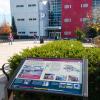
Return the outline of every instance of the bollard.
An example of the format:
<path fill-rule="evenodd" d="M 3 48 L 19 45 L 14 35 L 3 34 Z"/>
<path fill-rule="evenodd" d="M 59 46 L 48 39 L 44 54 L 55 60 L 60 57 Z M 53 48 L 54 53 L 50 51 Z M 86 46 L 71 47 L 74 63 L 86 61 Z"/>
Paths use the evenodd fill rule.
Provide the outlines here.
<path fill-rule="evenodd" d="M 40 39 L 40 44 L 44 43 L 44 40 L 42 36 Z"/>

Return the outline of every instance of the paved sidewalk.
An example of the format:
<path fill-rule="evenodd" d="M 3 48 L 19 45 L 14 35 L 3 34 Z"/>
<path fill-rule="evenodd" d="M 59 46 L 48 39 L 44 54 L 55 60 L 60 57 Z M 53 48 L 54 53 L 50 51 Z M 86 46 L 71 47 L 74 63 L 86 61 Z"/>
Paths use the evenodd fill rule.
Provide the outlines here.
<path fill-rule="evenodd" d="M 9 45 L 9 43 L 0 43 L 0 69 L 1 67 L 4 63 L 7 63 L 7 60 L 16 53 L 18 53 L 22 51 L 23 49 L 28 48 L 39 46 L 44 45 L 42 44 L 40 44 L 40 41 L 26 40 L 15 40 L 12 45 Z M 46 43 L 49 41 L 44 41 L 44 44 Z M 1 75 L 1 71 L 0 73 Z"/>
<path fill-rule="evenodd" d="M 95 44 L 89 43 L 83 43 L 83 46 L 86 47 L 95 47 Z"/>

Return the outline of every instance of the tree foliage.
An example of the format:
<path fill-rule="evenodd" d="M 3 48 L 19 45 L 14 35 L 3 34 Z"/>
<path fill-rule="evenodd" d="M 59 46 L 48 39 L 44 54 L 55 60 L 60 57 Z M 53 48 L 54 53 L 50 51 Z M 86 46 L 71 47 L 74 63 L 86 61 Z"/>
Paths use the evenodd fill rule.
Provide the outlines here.
<path fill-rule="evenodd" d="M 11 28 L 9 24 L 7 23 L 3 23 L 2 25 L 1 23 L 0 30 L 0 34 L 9 34 L 11 32 Z"/>
<path fill-rule="evenodd" d="M 87 37 L 93 38 L 99 35 L 100 35 L 100 23 L 91 23 L 93 24 L 87 23 L 89 24 L 85 25 L 84 29 L 87 35 Z"/>
<path fill-rule="evenodd" d="M 12 31 L 13 33 L 17 33 L 17 30 L 14 17 L 13 15 L 12 20 Z"/>
<path fill-rule="evenodd" d="M 84 40 L 85 36 L 86 38 L 86 33 L 81 29 L 77 28 L 75 32 L 77 35 L 77 39 L 80 40 Z"/>

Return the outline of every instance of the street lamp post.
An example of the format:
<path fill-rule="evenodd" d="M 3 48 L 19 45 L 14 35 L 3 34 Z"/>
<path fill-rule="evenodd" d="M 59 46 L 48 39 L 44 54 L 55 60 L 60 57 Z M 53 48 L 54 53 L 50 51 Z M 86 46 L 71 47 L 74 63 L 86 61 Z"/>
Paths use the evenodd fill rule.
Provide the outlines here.
<path fill-rule="evenodd" d="M 41 25 L 40 27 L 41 22 L 40 24 L 41 18 L 40 5 L 40 3 L 44 5 L 44 7 L 47 3 L 47 0 L 39 0 L 38 3 L 38 11 L 39 23 L 39 37 L 40 43 L 43 43 L 44 42 L 43 37 L 42 35 L 41 37 L 41 30 L 40 32 Z"/>

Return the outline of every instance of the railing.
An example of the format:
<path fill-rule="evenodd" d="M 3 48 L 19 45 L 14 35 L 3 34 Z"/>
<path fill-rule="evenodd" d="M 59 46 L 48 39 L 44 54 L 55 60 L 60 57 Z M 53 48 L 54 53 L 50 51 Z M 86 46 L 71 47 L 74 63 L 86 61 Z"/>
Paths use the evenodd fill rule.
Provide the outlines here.
<path fill-rule="evenodd" d="M 3 93 L 3 95 L 2 95 L 0 100 L 12 100 L 14 99 L 9 99 L 9 95 L 12 95 L 10 94 L 12 93 L 8 92 L 7 85 L 9 81 L 9 77 L 8 72 L 9 74 L 10 68 L 9 63 L 4 63 L 0 69 L 1 72 L 2 70 L 3 76 L 1 73 L 0 77 L 1 75 L 0 80 L 1 80 L 0 83 L 1 88 L 2 86 L 2 91 L 0 91 L 0 93 Z M 5 74 L 5 78 L 4 76 Z"/>
<path fill-rule="evenodd" d="M 0 69 L 6 77 L 7 79 L 7 81 L 9 81 L 9 77 L 8 73 L 10 69 L 9 64 L 10 63 L 4 63 Z"/>

